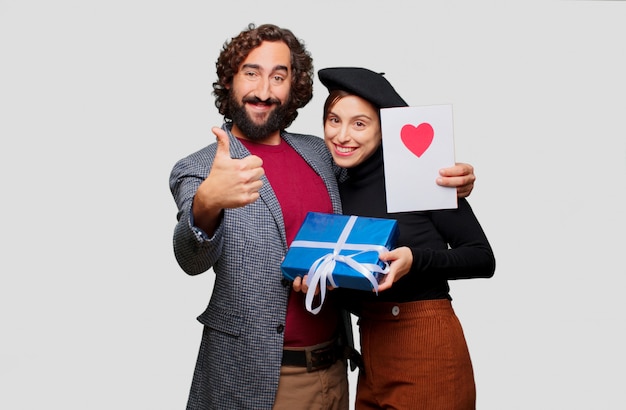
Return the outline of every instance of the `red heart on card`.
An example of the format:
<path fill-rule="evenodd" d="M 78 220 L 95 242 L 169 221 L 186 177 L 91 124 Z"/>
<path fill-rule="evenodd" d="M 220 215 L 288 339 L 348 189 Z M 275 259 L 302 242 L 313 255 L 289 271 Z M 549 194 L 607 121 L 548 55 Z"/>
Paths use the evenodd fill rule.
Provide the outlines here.
<path fill-rule="evenodd" d="M 421 123 L 416 127 L 409 124 L 404 125 L 401 130 L 401 139 L 405 146 L 414 154 L 419 158 L 428 149 L 432 142 L 434 135 L 434 131 L 431 125 L 427 123 Z"/>

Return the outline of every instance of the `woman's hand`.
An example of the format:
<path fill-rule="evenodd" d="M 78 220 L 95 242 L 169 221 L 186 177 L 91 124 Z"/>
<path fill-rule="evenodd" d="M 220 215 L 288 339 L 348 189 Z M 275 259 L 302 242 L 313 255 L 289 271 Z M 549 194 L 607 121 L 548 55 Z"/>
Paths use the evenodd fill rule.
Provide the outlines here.
<path fill-rule="evenodd" d="M 413 256 L 412 252 L 408 247 L 404 246 L 405 247 L 400 247 L 388 252 L 381 253 L 379 256 L 380 260 L 386 261 L 391 265 L 388 273 L 384 275 L 378 287 L 378 291 L 383 291 L 391 288 L 394 283 L 409 272 L 413 262 Z"/>
<path fill-rule="evenodd" d="M 470 164 L 462 163 L 457 163 L 453 166 L 439 170 L 440 176 L 436 181 L 438 185 L 446 187 L 457 187 L 457 195 L 459 198 L 468 197 L 473 189 L 476 178 L 474 174 L 474 168 Z"/>

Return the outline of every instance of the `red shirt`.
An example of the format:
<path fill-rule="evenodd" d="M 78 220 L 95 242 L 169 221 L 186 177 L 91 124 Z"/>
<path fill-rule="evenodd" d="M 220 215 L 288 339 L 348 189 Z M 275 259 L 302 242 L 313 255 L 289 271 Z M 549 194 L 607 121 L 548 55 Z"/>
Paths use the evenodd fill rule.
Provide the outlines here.
<path fill-rule="evenodd" d="M 239 139 L 242 143 L 252 154 L 260 157 L 263 161 L 263 168 L 282 209 L 288 246 L 292 242 L 306 215 L 310 211 L 314 212 L 333 213 L 332 204 L 326 187 L 322 179 L 294 149 L 282 139 L 280 145 L 267 145 Z M 325 297 L 323 308 L 316 316 L 305 309 L 305 293 L 292 291 L 289 298 L 285 326 L 284 345 L 291 347 L 311 346 L 328 341 L 335 335 L 338 324 L 338 314 L 333 302 L 332 292 Z"/>

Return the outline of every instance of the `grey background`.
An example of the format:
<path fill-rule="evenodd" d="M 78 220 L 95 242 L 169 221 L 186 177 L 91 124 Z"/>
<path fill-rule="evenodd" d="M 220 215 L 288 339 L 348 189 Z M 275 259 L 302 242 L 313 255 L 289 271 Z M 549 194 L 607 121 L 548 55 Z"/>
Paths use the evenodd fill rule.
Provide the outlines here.
<path fill-rule="evenodd" d="M 358 65 L 384 72 L 411 105 L 453 103 L 457 160 L 474 164 L 478 180 L 470 201 L 494 247 L 498 263 L 495 278 L 452 283 L 453 303 L 463 324 L 474 362 L 480 410 L 525 409 L 625 409 L 623 369 L 626 365 L 623 286 L 626 219 L 622 202 L 626 172 L 626 46 L 626 3 L 614 1 L 353 1 L 281 2 L 237 1 L 235 6 L 205 1 L 24 1 L 0 0 L 0 168 L 2 175 L 0 285 L 0 409 L 183 409 L 202 331 L 195 317 L 204 309 L 213 281 L 211 273 L 189 278 L 177 267 L 170 245 L 176 210 L 167 183 L 173 162 L 213 141 L 210 126 L 222 124 L 211 95 L 216 59 L 222 44 L 250 23 L 272 22 L 292 29 L 309 46 L 317 69 L 337 65 Z M 322 136 L 321 111 L 325 90 L 316 79 L 315 96 L 290 129 Z"/>

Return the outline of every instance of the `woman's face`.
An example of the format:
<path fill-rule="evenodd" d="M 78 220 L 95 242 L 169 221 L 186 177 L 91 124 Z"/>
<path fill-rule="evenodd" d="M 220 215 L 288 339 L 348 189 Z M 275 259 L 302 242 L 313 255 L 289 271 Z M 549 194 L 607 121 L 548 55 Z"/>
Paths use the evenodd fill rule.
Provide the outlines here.
<path fill-rule="evenodd" d="M 357 96 L 349 95 L 339 99 L 329 108 L 324 125 L 324 132 L 325 142 L 333 157 L 336 164 L 344 168 L 351 168 L 358 165 L 371 156 L 379 146 L 382 138 L 378 110 L 367 101 Z"/>

